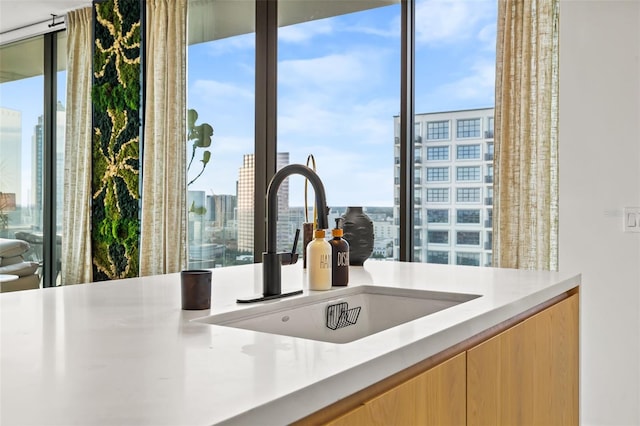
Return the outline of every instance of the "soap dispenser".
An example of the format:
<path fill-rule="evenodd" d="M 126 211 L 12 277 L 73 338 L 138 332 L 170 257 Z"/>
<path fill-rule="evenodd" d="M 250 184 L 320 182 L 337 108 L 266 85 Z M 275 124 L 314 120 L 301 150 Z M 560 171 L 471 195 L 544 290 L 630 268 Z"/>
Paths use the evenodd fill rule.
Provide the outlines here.
<path fill-rule="evenodd" d="M 314 239 L 308 244 L 306 249 L 308 276 L 309 290 L 330 290 L 332 283 L 331 269 L 332 263 L 332 247 L 325 238 L 325 231 L 316 229 L 314 235 Z"/>
<path fill-rule="evenodd" d="M 343 238 L 343 231 L 339 226 L 340 218 L 336 218 L 336 226 L 332 231 L 332 238 L 329 242 L 332 249 L 332 286 L 347 286 L 349 278 L 349 243 Z"/>

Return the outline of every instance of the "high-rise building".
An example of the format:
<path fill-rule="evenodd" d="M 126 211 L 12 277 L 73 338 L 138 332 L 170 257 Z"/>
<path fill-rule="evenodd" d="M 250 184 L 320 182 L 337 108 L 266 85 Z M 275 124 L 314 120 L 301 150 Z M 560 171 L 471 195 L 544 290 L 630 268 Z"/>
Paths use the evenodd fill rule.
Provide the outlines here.
<path fill-rule="evenodd" d="M 44 187 L 43 189 L 44 177 L 44 115 L 40 115 L 37 123 L 34 128 L 34 133 L 32 139 L 31 200 L 33 215 L 31 224 L 37 229 L 41 229 L 43 222 L 42 223 Z M 58 100 L 56 115 L 56 179 L 55 183 L 56 221 L 57 233 L 61 232 L 63 219 L 64 159 L 64 145 L 66 126 L 66 109 L 62 103 Z"/>
<path fill-rule="evenodd" d="M 237 186 L 237 209 L 238 251 L 244 251 L 253 252 L 253 235 L 254 231 L 253 227 L 254 205 L 254 154 L 248 154 L 243 156 L 243 164 L 239 170 L 239 176 Z"/>
<path fill-rule="evenodd" d="M 16 206 L 21 206 L 29 200 L 23 200 L 22 193 L 22 112 L 6 108 L 0 108 L 0 133 L 2 136 L 0 139 L 0 192 L 13 194 L 12 199 L 14 198 Z"/>
<path fill-rule="evenodd" d="M 208 215 L 209 214 L 208 220 L 212 221 L 214 227 L 226 227 L 228 223 L 234 220 L 234 215 L 236 207 L 236 195 L 231 195 L 222 194 L 220 195 L 214 195 L 206 197 L 209 207 Z"/>
<path fill-rule="evenodd" d="M 414 170 L 413 182 L 414 196 L 414 260 L 423 262 L 462 265 L 490 266 L 492 262 L 493 158 L 494 108 L 419 114 L 415 115 Z M 399 117 L 394 117 L 395 137 L 395 187 L 394 218 L 397 226 L 399 218 L 399 184 L 400 176 Z M 396 241 L 394 251 L 396 258 L 399 248 Z"/>
<path fill-rule="evenodd" d="M 245 154 L 243 160 L 243 164 L 239 171 L 239 177 L 237 185 L 237 216 L 238 238 L 238 251 L 253 251 L 254 230 L 253 226 L 254 216 L 254 154 Z M 277 244 L 278 250 L 286 250 L 289 240 L 288 224 L 289 198 L 289 183 L 287 178 L 280 186 L 278 193 L 278 216 L 281 220 L 278 221 L 277 228 Z M 289 153 L 278 153 L 276 166 L 278 170 L 289 164 Z"/>

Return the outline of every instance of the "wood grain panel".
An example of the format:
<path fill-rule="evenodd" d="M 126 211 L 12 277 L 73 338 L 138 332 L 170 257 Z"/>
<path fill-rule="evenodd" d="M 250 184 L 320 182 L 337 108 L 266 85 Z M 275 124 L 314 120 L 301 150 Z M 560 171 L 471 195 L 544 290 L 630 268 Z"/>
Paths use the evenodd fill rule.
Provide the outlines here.
<path fill-rule="evenodd" d="M 578 352 L 579 348 L 578 323 L 578 293 L 567 299 L 529 318 L 521 323 L 468 351 L 467 368 L 467 425 L 578 425 Z"/>
<path fill-rule="evenodd" d="M 329 423 L 333 426 L 398 425 L 461 425 L 465 424 L 466 410 L 466 354 L 462 353 L 457 356 L 431 369 L 379 396 L 341 417 Z"/>

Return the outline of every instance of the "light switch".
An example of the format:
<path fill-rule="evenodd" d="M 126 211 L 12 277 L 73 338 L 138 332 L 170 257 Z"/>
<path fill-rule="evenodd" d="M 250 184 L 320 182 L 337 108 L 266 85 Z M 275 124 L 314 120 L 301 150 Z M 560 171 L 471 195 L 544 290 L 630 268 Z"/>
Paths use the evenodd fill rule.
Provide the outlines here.
<path fill-rule="evenodd" d="M 624 232 L 640 232 L 640 207 L 625 207 L 623 212 L 624 228 Z"/>

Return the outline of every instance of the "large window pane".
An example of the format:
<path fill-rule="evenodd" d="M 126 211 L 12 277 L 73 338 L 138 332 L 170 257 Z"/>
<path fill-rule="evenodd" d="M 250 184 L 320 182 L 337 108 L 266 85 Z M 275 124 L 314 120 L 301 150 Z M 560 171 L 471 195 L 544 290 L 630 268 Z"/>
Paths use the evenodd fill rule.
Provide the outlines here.
<path fill-rule="evenodd" d="M 212 154 L 201 176 L 197 177 L 202 170 L 204 148 L 197 148 L 194 160 L 188 172 L 188 191 L 188 247 L 190 268 L 208 268 L 253 262 L 254 216 L 254 148 L 255 25 L 255 3 L 251 1 L 209 1 L 189 2 L 188 92 L 187 97 L 188 108 L 196 111 L 198 115 L 197 124 L 209 123 L 214 131 L 211 147 L 205 149 Z M 192 155 L 192 141 L 187 142 L 187 159 Z"/>
<path fill-rule="evenodd" d="M 44 37 L 30 39 L 0 47 L 2 71 L 0 89 L 0 238 L 21 239 L 30 241 L 31 249 L 22 256 L 27 260 L 42 262 L 43 220 L 43 196 L 44 146 L 43 131 L 44 117 L 43 113 L 44 97 Z"/>
<path fill-rule="evenodd" d="M 63 212 L 64 147 L 66 116 L 66 32 L 62 31 L 5 45 L 0 50 L 0 237 L 27 241 L 31 247 L 23 256 L 25 260 L 37 262 L 41 265 L 38 272 L 41 276 L 47 263 L 52 265 L 51 276 L 43 276 L 45 286 L 60 285 L 59 274 L 61 267 L 61 244 L 64 233 L 62 228 Z M 53 40 L 58 55 L 54 58 L 57 72 L 52 77 L 56 95 L 50 116 L 45 116 L 45 70 L 52 64 L 45 64 L 45 39 Z M 43 246 L 50 239 L 54 239 L 52 258 L 44 258 Z M 55 204 L 55 209 L 51 210 L 52 218 L 44 218 L 46 202 Z M 50 120 L 54 124 L 51 139 L 47 141 L 45 125 Z M 46 170 L 55 167 L 55 176 L 49 179 Z M 49 232 L 45 223 L 52 223 L 52 228 Z"/>
<path fill-rule="evenodd" d="M 393 221 L 394 186 L 394 116 L 399 112 L 400 50 L 400 5 L 398 1 L 381 2 L 364 0 L 355 2 L 311 0 L 306 2 L 284 1 L 279 3 L 278 63 L 278 152 L 288 154 L 290 163 L 305 163 L 309 154 L 313 154 L 317 165 L 317 171 L 324 183 L 331 212 L 330 221 L 344 213 L 347 206 L 363 206 L 375 225 L 374 257 L 391 258 L 395 225 Z M 279 211 L 280 220 L 288 217 L 287 240 L 279 240 L 280 249 L 290 248 L 295 230 L 304 219 L 304 179 L 296 176 L 289 179 L 288 194 L 288 210 Z M 309 187 L 309 200 L 313 200 L 313 191 Z"/>
<path fill-rule="evenodd" d="M 420 228 L 423 239 L 432 231 L 441 232 L 448 231 L 453 243 L 475 247 L 461 254 L 453 247 L 448 251 L 440 245 L 430 243 L 421 253 L 415 252 L 413 258 L 417 261 L 441 263 L 480 265 L 479 258 L 490 259 L 491 247 L 479 240 L 485 238 L 484 225 L 491 217 L 491 198 L 492 170 L 488 168 L 493 159 L 493 121 L 497 3 L 493 0 L 416 0 L 415 101 L 415 122 L 420 123 L 425 131 L 426 160 L 416 166 L 424 169 L 426 180 L 423 185 L 426 189 L 426 198 L 419 207 L 429 207 L 427 225 Z M 457 212 L 454 220 L 443 222 L 431 208 Z M 464 210 L 468 204 L 486 205 L 484 209 Z"/>

